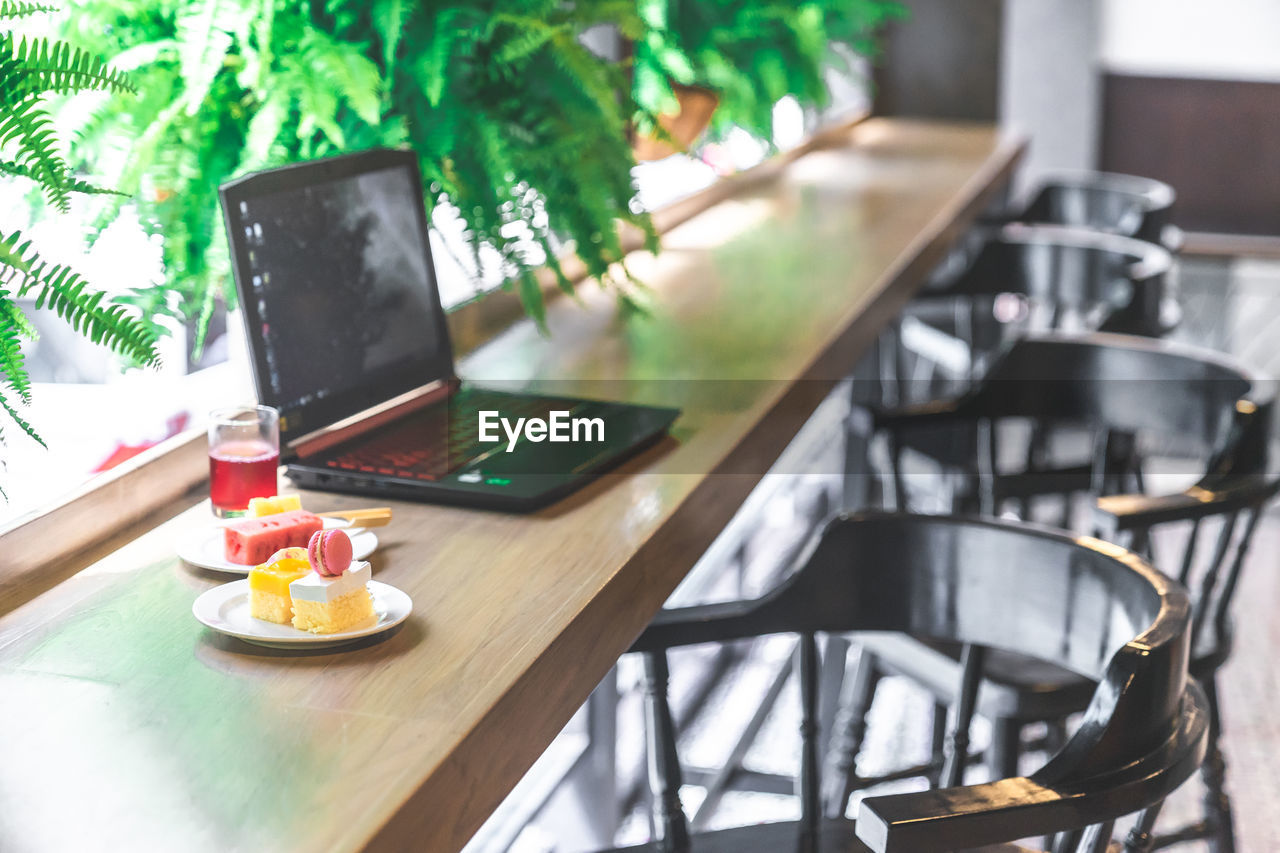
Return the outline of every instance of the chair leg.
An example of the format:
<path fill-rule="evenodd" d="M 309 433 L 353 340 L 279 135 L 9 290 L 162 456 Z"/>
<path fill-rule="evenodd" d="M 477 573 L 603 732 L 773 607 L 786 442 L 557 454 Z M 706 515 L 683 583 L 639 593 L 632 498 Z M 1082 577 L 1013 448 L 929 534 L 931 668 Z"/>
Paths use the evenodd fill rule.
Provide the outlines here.
<path fill-rule="evenodd" d="M 1232 806 L 1224 785 L 1226 766 L 1220 744 L 1222 729 L 1215 674 L 1204 683 L 1210 709 L 1210 726 L 1208 751 L 1201 772 L 1205 788 L 1204 805 L 1210 835 L 1208 839 L 1211 853 L 1235 853 Z"/>
<path fill-rule="evenodd" d="M 1074 829 L 1065 831 L 1058 833 L 1054 836 L 1052 845 L 1049 847 L 1050 853 L 1076 853 L 1080 849 L 1081 841 L 1084 835 L 1084 829 Z"/>
<path fill-rule="evenodd" d="M 1086 828 L 1078 844 L 1078 853 L 1107 853 L 1111 848 L 1115 821 L 1113 820 L 1093 825 Z"/>
<path fill-rule="evenodd" d="M 656 841 L 660 842 L 664 850 L 674 853 L 687 853 L 690 846 L 688 827 L 680 799 L 682 775 L 676 748 L 677 737 L 668 699 L 669 670 L 665 651 L 644 653 L 644 688 L 649 779 L 653 800 L 653 822 Z"/>
<path fill-rule="evenodd" d="M 860 655 L 854 677 L 846 682 L 838 713 L 835 718 L 825 768 L 823 774 L 823 810 L 827 817 L 836 818 L 843 815 L 857 778 L 856 761 L 866 735 L 867 717 L 874 698 L 874 693 L 882 674 L 872 654 L 864 649 Z"/>
<path fill-rule="evenodd" d="M 1127 835 L 1123 847 L 1124 853 L 1150 853 L 1154 848 L 1155 839 L 1153 832 L 1156 821 L 1164 801 L 1162 801 L 1140 812 L 1136 823 Z"/>
<path fill-rule="evenodd" d="M 1012 778 L 1018 776 L 1018 761 L 1021 752 L 1020 739 L 1022 724 L 1007 718 L 998 718 L 993 721 L 990 747 L 988 747 L 986 763 L 992 779 Z"/>
<path fill-rule="evenodd" d="M 1232 809 L 1225 787 L 1225 762 L 1221 748 L 1221 719 L 1215 675 L 1201 682 L 1209 705 L 1209 728 L 1207 753 L 1201 769 L 1201 777 L 1205 789 L 1203 800 L 1205 816 L 1203 821 L 1166 834 L 1153 835 L 1152 831 L 1158 806 L 1143 814 L 1139 822 L 1127 839 L 1125 853 L 1142 853 L 1193 840 L 1204 839 L 1211 853 L 1235 853 L 1235 844 Z"/>
<path fill-rule="evenodd" d="M 1211 747 L 1201 771 L 1206 790 L 1204 802 L 1208 824 L 1211 834 L 1208 840 L 1211 853 L 1234 853 L 1235 849 L 1232 808 L 1228 796 L 1224 789 L 1225 765 L 1220 748 L 1215 742 Z"/>
<path fill-rule="evenodd" d="M 930 753 L 933 769 L 928 775 L 928 780 L 931 788 L 940 787 L 942 769 L 945 759 L 947 727 L 949 709 L 946 704 L 935 702 L 933 708 L 931 747 Z"/>
<path fill-rule="evenodd" d="M 946 754 L 940 783 L 942 787 L 948 788 L 963 785 L 963 775 L 970 759 L 969 750 L 971 722 L 977 703 L 986 653 L 986 648 L 969 642 L 963 646 L 960 658 L 961 667 L 960 682 L 953 720 L 946 744 Z"/>

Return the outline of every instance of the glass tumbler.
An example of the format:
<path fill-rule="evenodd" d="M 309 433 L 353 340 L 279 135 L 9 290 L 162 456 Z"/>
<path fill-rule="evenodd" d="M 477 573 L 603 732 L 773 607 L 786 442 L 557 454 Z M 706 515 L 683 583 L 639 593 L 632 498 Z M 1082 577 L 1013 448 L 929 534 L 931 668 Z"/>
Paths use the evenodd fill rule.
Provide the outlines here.
<path fill-rule="evenodd" d="M 277 470 L 279 462 L 279 418 L 276 409 L 263 406 L 237 406 L 214 410 L 210 415 L 208 434 L 209 440 L 210 496 L 214 514 L 220 518 L 243 514 L 251 498 L 276 496 L 277 492 Z"/>

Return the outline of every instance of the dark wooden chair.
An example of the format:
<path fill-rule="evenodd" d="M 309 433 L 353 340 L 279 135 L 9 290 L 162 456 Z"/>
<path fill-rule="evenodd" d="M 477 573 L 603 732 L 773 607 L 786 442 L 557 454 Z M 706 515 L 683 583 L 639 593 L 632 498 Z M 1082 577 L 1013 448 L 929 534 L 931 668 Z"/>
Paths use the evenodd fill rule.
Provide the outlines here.
<path fill-rule="evenodd" d="M 1121 548 L 1025 524 L 897 513 L 865 513 L 835 518 L 812 543 L 794 574 L 762 599 L 662 611 L 631 649 L 644 655 L 650 774 L 658 839 L 640 849 L 671 851 L 937 851 L 976 848 L 1040 834 L 1056 833 L 1055 852 L 1106 850 L 1114 819 L 1157 804 L 1200 766 L 1209 727 L 1207 703 L 1200 689 L 1185 679 L 1192 613 L 1185 590 Z M 1053 759 L 1033 775 L 961 787 L 964 750 L 949 754 L 939 790 L 864 799 L 857 821 L 821 816 L 817 723 L 819 654 L 815 634 L 853 631 L 892 632 L 961 644 L 964 663 L 957 675 L 953 730 L 967 733 L 988 648 L 1034 654 L 1098 683 L 1081 726 Z M 681 775 L 667 693 L 667 649 L 694 644 L 719 643 L 782 632 L 799 634 L 798 665 L 802 703 L 802 758 L 797 784 L 802 814 L 801 820 L 690 835 L 679 799 Z"/>
<path fill-rule="evenodd" d="M 1040 183 L 1026 197 L 1025 201 L 1006 210 L 1000 217 L 1002 221 L 1071 226 L 1129 237 L 1157 244 L 1172 252 L 1180 251 L 1183 242 L 1181 232 L 1171 221 L 1176 195 L 1172 187 L 1155 179 L 1114 173 L 1083 172 L 1051 176 Z"/>
<path fill-rule="evenodd" d="M 1176 326 L 1177 304 L 1169 297 L 1168 275 L 1173 262 L 1168 252 L 1150 243 L 1114 235 L 1057 227 L 1012 225 L 988 235 L 971 258 L 957 268 L 940 272 L 913 300 L 896 329 L 901 345 L 896 366 L 898 379 L 935 389 L 937 377 L 966 381 L 983 373 L 991 357 L 1012 339 L 1029 332 L 1061 330 L 1078 332 L 1099 331 L 1160 337 Z M 917 393 L 914 385 L 903 390 L 902 399 L 917 399 L 932 395 Z"/>
<path fill-rule="evenodd" d="M 915 475 L 907 473 L 904 457 L 915 453 L 941 463 L 957 484 L 952 509 L 994 515 L 1013 511 L 1023 516 L 1045 510 L 1044 500 L 1060 502 L 1055 523 L 1067 528 L 1082 496 L 1093 511 L 1076 526 L 1151 555 L 1164 545 L 1155 564 L 1194 590 L 1192 673 L 1204 684 L 1211 708 L 1210 754 L 1204 770 L 1207 821 L 1173 837 L 1209 837 L 1219 852 L 1233 850 L 1230 804 L 1224 790 L 1216 675 L 1231 650 L 1230 605 L 1258 519 L 1278 487 L 1268 476 L 1267 451 L 1272 403 L 1267 389 L 1244 368 L 1214 354 L 1146 339 L 1096 334 L 1080 339 L 1052 336 L 1017 341 L 976 386 L 960 397 L 870 413 L 875 430 L 889 438 L 890 502 L 908 509 Z M 882 675 L 904 675 L 929 688 L 941 703 L 953 698 L 961 651 L 957 646 L 892 637 L 868 639 L 846 691 L 830 758 L 827 809 L 838 814 L 851 792 L 876 780 L 860 779 L 855 769 L 870 704 Z M 1095 684 L 1064 670 L 1000 651 L 989 655 L 978 700 L 979 712 L 993 721 L 993 738 L 985 758 L 995 773 L 1010 775 L 1017 766 L 1023 728 L 1030 722 L 1058 723 L 1087 705 Z M 1200 455 L 1183 465 L 1197 480 L 1191 487 L 1158 497 L 1143 494 L 1147 453 L 1162 442 Z M 1083 457 L 1064 460 L 1047 445 L 1048 430 L 1083 429 Z M 1009 421 L 1023 427 L 1012 468 L 1007 468 Z M 940 749 L 926 773 L 938 772 Z"/>

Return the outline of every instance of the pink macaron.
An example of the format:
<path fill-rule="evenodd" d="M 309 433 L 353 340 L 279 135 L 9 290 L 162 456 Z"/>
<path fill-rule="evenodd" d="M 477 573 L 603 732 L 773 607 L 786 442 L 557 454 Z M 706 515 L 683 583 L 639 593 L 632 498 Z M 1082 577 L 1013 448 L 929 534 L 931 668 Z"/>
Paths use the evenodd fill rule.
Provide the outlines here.
<path fill-rule="evenodd" d="M 336 577 L 341 575 L 350 567 L 353 557 L 353 550 L 351 540 L 341 528 L 316 531 L 310 538 L 307 551 L 309 560 L 313 569 L 322 576 Z"/>

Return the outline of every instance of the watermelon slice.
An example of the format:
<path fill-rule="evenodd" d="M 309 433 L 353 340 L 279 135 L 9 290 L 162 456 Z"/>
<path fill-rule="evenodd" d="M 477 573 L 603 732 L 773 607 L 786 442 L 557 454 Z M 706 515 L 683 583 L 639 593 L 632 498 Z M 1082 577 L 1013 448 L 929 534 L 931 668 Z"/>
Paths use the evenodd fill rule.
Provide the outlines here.
<path fill-rule="evenodd" d="M 290 547 L 305 547 L 313 533 L 323 528 L 323 519 L 305 510 L 295 510 L 288 512 L 233 522 L 224 529 L 225 557 L 229 562 L 241 565 L 259 565 L 279 549 Z"/>

